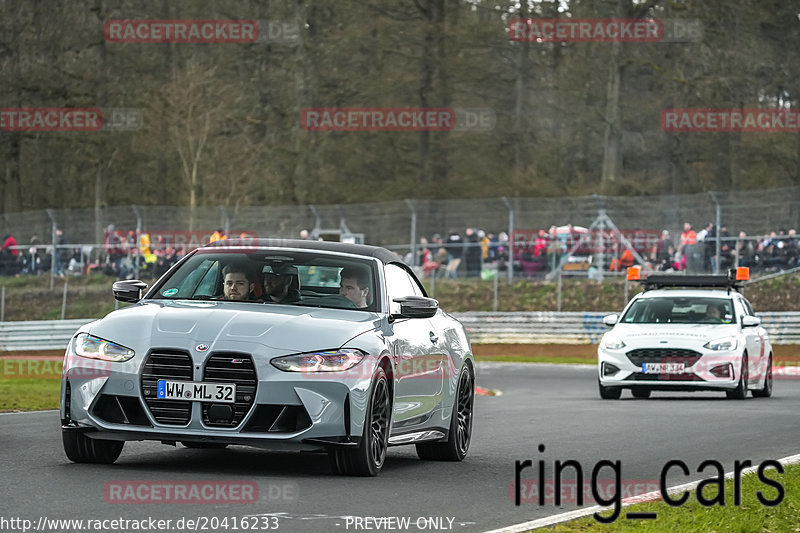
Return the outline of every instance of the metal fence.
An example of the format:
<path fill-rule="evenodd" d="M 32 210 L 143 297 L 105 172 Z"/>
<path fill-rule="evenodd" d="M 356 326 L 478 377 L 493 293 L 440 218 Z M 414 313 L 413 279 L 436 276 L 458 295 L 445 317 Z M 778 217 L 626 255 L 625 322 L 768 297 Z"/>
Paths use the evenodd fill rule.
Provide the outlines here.
<path fill-rule="evenodd" d="M 611 313 L 583 312 L 523 312 L 497 313 L 466 312 L 452 314 L 466 326 L 472 344 L 498 343 L 503 344 L 591 344 L 599 342 L 599 338 L 608 329 L 602 322 L 602 317 Z M 0 323 L 0 351 L 53 350 L 64 350 L 74 331 L 93 319 L 75 319 L 77 320 L 9 322 Z M 800 312 L 770 312 L 759 314 L 773 344 L 800 344 Z"/>
<path fill-rule="evenodd" d="M 540 229 L 570 224 L 589 227 L 603 209 L 621 230 L 669 230 L 676 235 L 687 220 L 697 229 L 717 219 L 717 209 L 722 223 L 733 236 L 740 231 L 761 235 L 784 228 L 800 228 L 800 186 L 779 189 L 738 192 L 676 195 L 611 197 L 493 198 L 453 200 L 411 200 L 339 205 L 261 206 L 243 206 L 235 209 L 218 206 L 198 207 L 193 211 L 186 207 L 170 206 L 118 206 L 99 209 L 58 209 L 3 213 L 0 222 L 2 233 L 14 235 L 20 246 L 28 246 L 35 235 L 39 243 L 51 244 L 54 224 L 63 230 L 67 243 L 102 243 L 104 229 L 111 223 L 119 230 L 176 231 L 225 229 L 234 234 L 244 231 L 260 236 L 296 238 L 303 229 L 321 232 L 339 232 L 363 235 L 365 243 L 383 246 L 409 246 L 423 236 L 446 235 L 451 229 L 462 233 L 467 226 L 493 233 Z"/>

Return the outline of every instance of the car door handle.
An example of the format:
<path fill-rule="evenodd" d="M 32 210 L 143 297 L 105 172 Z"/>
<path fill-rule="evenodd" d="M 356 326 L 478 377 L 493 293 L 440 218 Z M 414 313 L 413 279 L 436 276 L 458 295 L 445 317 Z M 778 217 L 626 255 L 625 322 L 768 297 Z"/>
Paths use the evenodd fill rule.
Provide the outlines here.
<path fill-rule="evenodd" d="M 430 338 L 431 342 L 435 344 L 436 343 L 438 342 L 438 337 L 432 330 L 430 333 Z"/>

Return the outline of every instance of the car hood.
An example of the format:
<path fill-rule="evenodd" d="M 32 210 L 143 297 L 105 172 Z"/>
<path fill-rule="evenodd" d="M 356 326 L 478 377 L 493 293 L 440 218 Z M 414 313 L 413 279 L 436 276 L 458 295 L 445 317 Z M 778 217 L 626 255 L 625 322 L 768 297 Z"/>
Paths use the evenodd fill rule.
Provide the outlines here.
<path fill-rule="evenodd" d="M 739 334 L 739 327 L 735 324 L 619 324 L 605 334 L 623 340 L 628 347 L 653 346 L 654 343 L 663 344 L 688 345 L 699 343 L 704 344 L 709 340 Z"/>
<path fill-rule="evenodd" d="M 352 338 L 380 326 L 380 315 L 362 311 L 325 309 L 296 306 L 249 303 L 173 300 L 144 302 L 111 313 L 102 319 L 89 325 L 89 333 L 131 347 L 146 348 L 157 346 L 191 346 L 202 343 L 214 346 L 244 343 L 256 343 L 275 350 L 297 352 L 338 348 Z"/>

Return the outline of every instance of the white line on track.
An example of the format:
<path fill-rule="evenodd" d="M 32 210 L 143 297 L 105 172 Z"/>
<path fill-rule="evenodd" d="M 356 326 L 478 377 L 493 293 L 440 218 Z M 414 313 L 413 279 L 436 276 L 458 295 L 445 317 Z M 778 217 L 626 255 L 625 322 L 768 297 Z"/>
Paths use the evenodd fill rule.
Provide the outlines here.
<path fill-rule="evenodd" d="M 575 519 L 585 517 L 595 513 L 613 509 L 613 507 L 592 506 L 587 508 L 579 509 L 505 527 L 498 529 L 490 530 L 484 533 L 517 533 L 549 526 Z M 622 499 L 622 508 L 642 502 L 661 500 L 660 490 L 641 495 Z M 704 480 L 698 480 L 668 488 L 668 494 L 672 495 L 693 489 Z M 800 464 L 800 453 L 777 460 L 783 465 Z M 749 474 L 757 471 L 758 466 L 753 466 L 742 470 L 741 474 Z M 725 473 L 725 479 L 733 479 L 734 472 Z"/>
<path fill-rule="evenodd" d="M 50 410 L 29 411 L 21 412 L 12 412 L 0 413 L 0 416 L 15 415 L 26 415 L 35 414 L 48 413 L 59 412 L 59 409 L 54 409 Z"/>

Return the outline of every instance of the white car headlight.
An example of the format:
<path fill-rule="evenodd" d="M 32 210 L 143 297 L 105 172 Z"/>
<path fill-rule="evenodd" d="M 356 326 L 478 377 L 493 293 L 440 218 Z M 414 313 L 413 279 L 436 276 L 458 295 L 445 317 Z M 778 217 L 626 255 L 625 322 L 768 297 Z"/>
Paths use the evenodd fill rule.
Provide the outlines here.
<path fill-rule="evenodd" d="M 131 349 L 116 343 L 85 333 L 80 333 L 75 337 L 73 346 L 76 354 L 83 357 L 114 362 L 124 362 L 134 357 L 135 352 Z"/>
<path fill-rule="evenodd" d="M 736 337 L 730 336 L 716 339 L 708 342 L 702 347 L 715 351 L 724 351 L 735 350 L 737 346 L 737 341 Z"/>
<path fill-rule="evenodd" d="M 334 372 L 348 370 L 362 361 L 364 357 L 364 353 L 357 349 L 345 348 L 337 350 L 329 350 L 306 353 L 280 357 L 271 360 L 271 364 L 280 370 L 290 372 L 321 372 L 325 371 Z"/>
<path fill-rule="evenodd" d="M 604 349 L 616 350 L 624 348 L 627 345 L 620 339 L 615 337 L 611 337 L 605 336 L 600 346 Z"/>

